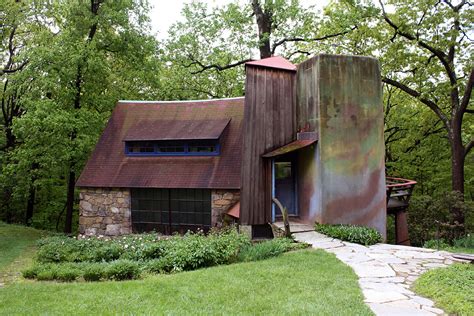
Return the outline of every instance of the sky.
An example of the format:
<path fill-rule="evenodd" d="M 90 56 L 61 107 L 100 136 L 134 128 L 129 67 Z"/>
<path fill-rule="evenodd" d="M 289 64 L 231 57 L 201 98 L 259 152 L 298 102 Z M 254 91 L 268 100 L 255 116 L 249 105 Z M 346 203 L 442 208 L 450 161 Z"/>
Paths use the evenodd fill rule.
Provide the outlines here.
<path fill-rule="evenodd" d="M 168 28 L 175 22 L 179 20 L 181 16 L 181 11 L 185 3 L 190 3 L 192 0 L 148 0 L 152 8 L 150 13 L 151 23 L 153 33 L 157 33 L 158 39 L 165 39 L 166 37 Z M 320 8 L 326 5 L 330 0 L 299 0 L 304 6 L 309 5 L 315 5 Z M 221 6 L 233 1 L 235 0 L 202 0 L 212 6 Z M 246 0 L 239 0 L 241 2 L 245 4 Z"/>

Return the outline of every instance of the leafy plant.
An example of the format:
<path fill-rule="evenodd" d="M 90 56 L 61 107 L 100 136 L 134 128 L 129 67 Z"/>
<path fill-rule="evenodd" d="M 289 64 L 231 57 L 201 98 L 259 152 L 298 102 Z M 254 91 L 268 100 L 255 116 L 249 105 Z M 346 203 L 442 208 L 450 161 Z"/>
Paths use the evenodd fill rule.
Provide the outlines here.
<path fill-rule="evenodd" d="M 111 263 L 107 266 L 106 273 L 108 279 L 115 280 L 119 281 L 124 280 L 139 279 L 141 272 L 138 262 L 122 259 L 124 260 L 118 260 Z"/>
<path fill-rule="evenodd" d="M 84 266 L 83 275 L 84 280 L 87 281 L 101 281 L 99 280 L 104 279 L 107 277 L 106 272 L 106 265 L 99 263 L 91 263 Z"/>
<path fill-rule="evenodd" d="M 331 237 L 340 239 L 344 241 L 347 241 L 364 245 L 372 245 L 381 242 L 382 238 L 379 232 L 372 228 L 360 226 L 350 225 L 345 225 L 341 224 L 339 225 L 323 224 L 315 223 L 315 230 L 321 233 Z"/>
<path fill-rule="evenodd" d="M 277 256 L 285 252 L 293 250 L 307 248 L 308 246 L 307 244 L 299 243 L 294 243 L 294 241 L 288 238 L 278 238 L 266 241 L 265 241 L 248 246 L 242 249 L 242 250 L 239 254 L 238 261 L 243 262 L 255 261 L 262 260 Z"/>

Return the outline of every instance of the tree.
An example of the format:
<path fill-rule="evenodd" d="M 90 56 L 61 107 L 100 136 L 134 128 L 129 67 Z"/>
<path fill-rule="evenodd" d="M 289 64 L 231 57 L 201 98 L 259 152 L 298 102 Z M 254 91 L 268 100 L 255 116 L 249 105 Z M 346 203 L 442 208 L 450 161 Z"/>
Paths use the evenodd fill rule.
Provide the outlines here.
<path fill-rule="evenodd" d="M 346 25 L 329 33 L 321 32 L 317 10 L 313 6 L 303 7 L 298 0 L 249 0 L 243 5 L 237 0 L 227 5 L 210 9 L 205 3 L 196 1 L 186 5 L 183 11 L 184 21 L 174 24 L 169 30 L 169 39 L 165 44 L 164 53 L 165 61 L 172 70 L 166 84 L 172 85 L 175 91 L 189 91 L 190 97 L 215 97 L 238 96 L 243 95 L 243 65 L 248 61 L 258 58 L 264 58 L 277 54 L 296 60 L 302 56 L 306 56 L 311 53 L 300 48 L 305 44 L 342 36 L 354 30 L 356 25 Z"/>
<path fill-rule="evenodd" d="M 52 223 L 65 212 L 64 232 L 71 233 L 75 206 L 75 185 L 76 179 L 107 120 L 114 105 L 118 99 L 144 99 L 157 98 L 159 69 L 159 62 L 156 56 L 158 43 L 148 34 L 147 5 L 145 1 L 118 1 L 92 0 L 88 2 L 80 1 L 58 1 L 47 4 L 45 12 L 34 12 L 34 17 L 46 26 L 48 32 L 33 34 L 40 45 L 31 49 L 27 54 L 28 64 L 24 71 L 26 77 L 35 79 L 28 84 L 28 92 L 21 96 L 24 109 L 22 117 L 13 121 L 13 132 L 19 143 L 9 154 L 8 160 L 2 167 L 6 183 L 13 188 L 16 201 L 27 201 L 28 211 L 36 205 L 42 209 L 43 222 Z M 31 199 L 27 198 L 31 185 L 36 190 Z"/>

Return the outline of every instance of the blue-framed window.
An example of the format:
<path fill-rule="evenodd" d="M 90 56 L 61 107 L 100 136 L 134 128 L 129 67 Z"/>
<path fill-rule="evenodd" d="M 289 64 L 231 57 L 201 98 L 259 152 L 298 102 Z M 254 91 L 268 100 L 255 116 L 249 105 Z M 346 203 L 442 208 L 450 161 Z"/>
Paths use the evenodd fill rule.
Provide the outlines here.
<path fill-rule="evenodd" d="M 160 140 L 156 141 L 125 141 L 125 154 L 129 156 L 216 156 L 220 154 L 220 145 L 218 140 L 187 140 L 165 141 Z"/>

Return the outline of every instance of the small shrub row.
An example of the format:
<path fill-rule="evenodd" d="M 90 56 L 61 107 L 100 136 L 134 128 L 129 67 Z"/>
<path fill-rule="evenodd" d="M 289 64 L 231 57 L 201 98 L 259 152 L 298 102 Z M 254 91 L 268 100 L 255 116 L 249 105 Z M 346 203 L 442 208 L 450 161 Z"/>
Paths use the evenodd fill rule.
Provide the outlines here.
<path fill-rule="evenodd" d="M 82 278 L 87 281 L 136 279 L 144 271 L 150 273 L 171 273 L 192 270 L 217 265 L 259 260 L 275 256 L 287 251 L 304 248 L 306 244 L 296 244 L 290 239 L 280 238 L 256 244 L 252 244 L 250 239 L 245 234 L 240 234 L 232 227 L 227 229 L 212 231 L 207 235 L 202 232 L 194 233 L 190 232 L 182 236 L 161 237 L 151 234 L 122 237 L 115 239 L 95 238 L 97 237 L 76 239 L 57 236 L 40 240 L 36 259 L 37 263 L 34 267 L 23 272 L 24 278 L 34 278 L 40 280 L 49 280 L 72 281 Z"/>
<path fill-rule="evenodd" d="M 82 277 L 86 281 L 115 280 L 128 280 L 140 278 L 141 272 L 139 263 L 135 261 L 125 260 L 119 260 L 108 263 L 63 263 L 59 264 L 51 263 L 39 263 L 31 268 L 22 272 L 24 278 L 35 279 L 42 281 L 50 281 L 54 280 L 58 281 L 69 282 L 74 281 Z"/>
<path fill-rule="evenodd" d="M 341 240 L 360 244 L 368 246 L 378 243 L 382 241 L 382 237 L 378 231 L 372 228 L 360 226 L 350 225 L 342 225 L 344 224 L 337 225 L 323 224 L 315 223 L 315 229 L 316 231 L 331 237 L 340 239 Z"/>

